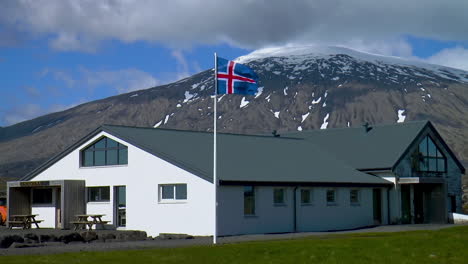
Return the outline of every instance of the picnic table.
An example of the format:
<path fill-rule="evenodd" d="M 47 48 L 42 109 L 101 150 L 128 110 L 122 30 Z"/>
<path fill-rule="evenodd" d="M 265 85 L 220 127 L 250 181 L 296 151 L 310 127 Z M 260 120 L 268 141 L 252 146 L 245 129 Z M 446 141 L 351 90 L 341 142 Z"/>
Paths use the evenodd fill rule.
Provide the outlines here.
<path fill-rule="evenodd" d="M 8 223 L 10 230 L 14 227 L 21 227 L 24 229 L 30 229 L 32 226 L 32 224 L 35 224 L 36 228 L 39 228 L 39 223 L 43 222 L 43 220 L 36 220 L 35 217 L 39 215 L 36 214 L 29 214 L 25 215 L 11 215 L 10 218 L 11 219 Z"/>
<path fill-rule="evenodd" d="M 102 225 L 104 228 L 104 225 L 108 223 L 110 221 L 104 221 L 103 222 L 102 217 L 106 215 L 102 214 L 84 214 L 80 215 L 76 215 L 78 221 L 74 221 L 70 222 L 74 225 L 74 230 L 82 229 L 86 229 L 87 228 L 92 231 L 92 226 L 95 225 Z"/>

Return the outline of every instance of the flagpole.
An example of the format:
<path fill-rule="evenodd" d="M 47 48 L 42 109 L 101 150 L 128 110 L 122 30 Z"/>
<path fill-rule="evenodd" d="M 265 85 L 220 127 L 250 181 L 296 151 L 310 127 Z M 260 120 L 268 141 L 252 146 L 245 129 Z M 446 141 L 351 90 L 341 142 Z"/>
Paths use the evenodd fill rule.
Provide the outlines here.
<path fill-rule="evenodd" d="M 213 118 L 214 126 L 214 134 L 213 157 L 213 175 L 214 197 L 214 225 L 213 240 L 213 244 L 217 244 L 217 205 L 218 207 L 217 198 L 217 183 L 218 185 L 217 178 L 217 135 L 217 55 L 215 51 L 214 56 L 215 61 L 214 74 L 215 78 L 214 79 L 214 114 Z"/>

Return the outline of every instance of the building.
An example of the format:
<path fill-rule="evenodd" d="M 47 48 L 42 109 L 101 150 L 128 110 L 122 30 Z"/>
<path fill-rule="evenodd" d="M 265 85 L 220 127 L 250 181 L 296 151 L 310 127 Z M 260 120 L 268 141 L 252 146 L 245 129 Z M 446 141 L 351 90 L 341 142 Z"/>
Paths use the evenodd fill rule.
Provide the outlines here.
<path fill-rule="evenodd" d="M 217 226 L 219 235 L 338 230 L 385 224 L 447 222 L 448 212 L 461 211 L 461 175 L 465 170 L 430 122 L 410 122 L 400 124 L 286 133 L 280 136 L 218 134 L 218 189 Z M 68 229 L 77 214 L 92 213 L 105 214 L 104 219 L 118 229 L 143 230 L 154 236 L 160 233 L 182 233 L 194 235 L 213 235 L 215 220 L 213 173 L 213 133 L 105 125 L 99 128 L 18 181 L 8 183 L 8 215 L 34 213 L 44 220 L 41 226 Z"/>

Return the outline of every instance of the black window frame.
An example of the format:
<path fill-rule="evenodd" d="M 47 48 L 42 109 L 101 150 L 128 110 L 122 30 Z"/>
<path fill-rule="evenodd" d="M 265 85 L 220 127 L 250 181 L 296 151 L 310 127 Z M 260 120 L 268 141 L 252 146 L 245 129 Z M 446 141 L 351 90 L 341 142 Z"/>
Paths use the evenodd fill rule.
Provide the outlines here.
<path fill-rule="evenodd" d="M 313 202 L 313 193 L 312 189 L 308 188 L 306 188 L 300 190 L 300 197 L 301 205 L 311 205 Z M 307 199 L 303 199 L 306 197 L 307 197 Z M 307 193 L 307 195 L 304 194 Z M 305 201 L 306 200 L 308 201 Z"/>
<path fill-rule="evenodd" d="M 90 186 L 86 188 L 87 192 L 87 200 L 88 204 L 90 201 L 91 203 L 96 202 L 110 202 L 110 186 Z M 91 199 L 92 191 L 91 192 L 92 188 L 94 190 L 98 190 L 98 194 L 99 198 L 97 200 L 93 199 Z M 108 197 L 103 197 L 106 196 Z"/>
<path fill-rule="evenodd" d="M 326 198 L 325 196 L 327 204 L 328 205 L 336 205 L 337 203 L 337 190 L 335 189 L 327 189 L 326 192 Z M 329 201 L 329 192 L 333 192 L 333 201 Z"/>
<path fill-rule="evenodd" d="M 244 212 L 244 216 L 256 216 L 255 188 L 254 186 L 244 186 L 243 191 L 244 202 L 244 206 L 243 210 Z"/>
<path fill-rule="evenodd" d="M 94 167 L 111 166 L 128 165 L 128 147 L 114 140 L 105 136 L 100 138 L 94 142 L 89 146 L 81 150 L 80 155 L 80 167 Z M 96 157 L 96 153 L 101 153 L 104 152 L 104 158 L 103 156 L 104 164 L 98 164 Z M 109 161 L 110 152 L 114 152 L 115 151 L 117 152 L 116 160 L 115 164 Z M 103 139 L 104 141 L 104 147 L 96 147 Z M 92 161 L 89 165 L 89 160 L 86 156 L 90 154 L 90 152 L 92 156 Z"/>
<path fill-rule="evenodd" d="M 350 204 L 353 205 L 360 205 L 361 200 L 360 195 L 360 190 L 358 189 L 351 189 L 349 193 L 350 195 Z M 353 201 L 353 192 L 355 192 L 355 195 L 356 201 Z"/>
<path fill-rule="evenodd" d="M 436 173 L 447 173 L 447 158 L 436 144 L 434 140 L 430 135 L 426 135 L 419 143 L 417 146 L 416 155 L 417 159 L 417 163 L 416 168 L 417 172 Z M 436 156 L 431 156 L 429 148 L 429 139 L 435 147 Z M 421 151 L 421 144 L 425 142 L 426 149 L 424 154 Z M 435 161 L 435 170 L 431 170 L 430 166 L 430 161 Z M 443 160 L 443 170 L 439 168 L 439 161 Z M 425 166 L 422 168 L 421 163 Z"/>
<path fill-rule="evenodd" d="M 284 188 L 274 188 L 273 191 L 273 201 L 274 205 L 285 205 L 286 203 L 286 189 Z"/>

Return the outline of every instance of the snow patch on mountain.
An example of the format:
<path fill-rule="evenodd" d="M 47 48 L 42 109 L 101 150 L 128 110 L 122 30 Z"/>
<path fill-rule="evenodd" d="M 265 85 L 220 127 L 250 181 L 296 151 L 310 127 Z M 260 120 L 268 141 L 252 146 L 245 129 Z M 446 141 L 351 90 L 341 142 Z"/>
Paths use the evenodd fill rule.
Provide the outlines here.
<path fill-rule="evenodd" d="M 250 102 L 246 100 L 245 97 L 243 97 L 240 104 L 240 108 L 242 108 L 248 105 L 249 103 Z"/>
<path fill-rule="evenodd" d="M 403 115 L 405 111 L 404 109 L 399 109 L 397 115 L 398 113 L 398 118 L 397 123 L 403 123 L 405 120 L 406 116 L 404 115 Z"/>
<path fill-rule="evenodd" d="M 327 114 L 323 120 L 323 122 L 320 128 L 321 129 L 326 129 L 328 125 L 329 122 L 327 121 L 329 117 L 329 113 L 327 113 Z"/>

